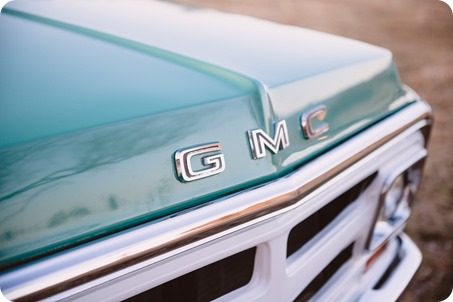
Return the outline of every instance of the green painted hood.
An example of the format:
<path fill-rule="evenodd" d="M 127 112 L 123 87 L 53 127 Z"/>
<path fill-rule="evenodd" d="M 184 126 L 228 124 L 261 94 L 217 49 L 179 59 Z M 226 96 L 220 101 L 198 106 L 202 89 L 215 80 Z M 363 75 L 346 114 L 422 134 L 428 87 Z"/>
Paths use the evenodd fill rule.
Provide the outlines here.
<path fill-rule="evenodd" d="M 104 2 L 17 2 L 6 5 L 0 17 L 0 84 L 0 265 L 3 269 L 146 222 L 258 185 L 284 175 L 411 102 L 404 95 L 389 51 L 346 39 L 243 17 L 146 1 L 114 6 Z M 222 174 L 183 184 L 176 177 L 173 156 L 178 149 L 215 141 L 222 143 L 226 169 Z M 272 135 L 273 123 L 284 119 L 287 123 L 291 147 L 258 160 L 252 160 L 246 131 L 259 128 Z M 301 113 L 319 104 L 327 105 L 330 130 L 323 137 L 313 140 L 303 139 L 300 123 Z"/>

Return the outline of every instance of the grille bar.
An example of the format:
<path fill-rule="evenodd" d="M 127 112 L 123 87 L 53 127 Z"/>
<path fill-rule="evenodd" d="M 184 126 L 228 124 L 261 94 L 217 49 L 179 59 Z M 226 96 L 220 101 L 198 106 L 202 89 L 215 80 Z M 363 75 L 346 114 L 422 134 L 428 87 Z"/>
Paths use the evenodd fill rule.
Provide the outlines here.
<path fill-rule="evenodd" d="M 253 272 L 256 247 L 254 247 L 218 261 L 181 276 L 137 295 L 126 300 L 127 302 L 164 301 L 181 301 L 182 297 L 186 302 L 199 302 L 210 301 L 241 287 L 247 284 L 251 279 Z"/>
<path fill-rule="evenodd" d="M 291 256 L 326 227 L 347 207 L 355 201 L 366 188 L 370 185 L 377 175 L 377 172 L 375 172 L 339 196 L 322 208 L 295 226 L 290 232 L 287 243 L 287 257 Z"/>
<path fill-rule="evenodd" d="M 352 243 L 338 254 L 308 285 L 296 298 L 294 301 L 296 302 L 307 301 L 313 297 L 323 286 L 352 256 L 352 254 L 354 243 Z"/>

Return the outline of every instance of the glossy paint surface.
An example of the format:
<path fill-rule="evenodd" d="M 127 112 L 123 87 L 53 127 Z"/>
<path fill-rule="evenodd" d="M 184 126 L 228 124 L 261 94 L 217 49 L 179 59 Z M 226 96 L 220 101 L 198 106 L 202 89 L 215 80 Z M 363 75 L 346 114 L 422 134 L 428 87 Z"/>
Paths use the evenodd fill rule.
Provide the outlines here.
<path fill-rule="evenodd" d="M 4 9 L 1 20 L 2 58 L 0 64 L 3 87 L 1 92 L 0 146 L 15 144 L 52 135 L 110 123 L 184 107 L 245 95 L 253 91 L 252 81 L 215 67 L 146 45 L 84 29 Z"/>
<path fill-rule="evenodd" d="M 188 11 L 166 3 L 139 2 L 124 8 L 124 15 L 135 13 L 137 18 L 113 22 L 120 9 L 95 3 L 90 11 L 88 2 L 76 5 L 49 1 L 41 5 L 12 3 L 3 10 L 0 20 L 0 42 L 3 46 L 0 62 L 2 84 L 0 109 L 0 266 L 4 268 L 108 234 L 202 204 L 281 176 L 327 150 L 413 101 L 402 90 L 389 52 L 363 43 L 242 17 L 230 16 L 214 12 Z M 214 141 L 220 142 L 225 158 L 225 171 L 217 175 L 189 183 L 178 182 L 173 161 L 174 152 L 179 149 Z M 272 135 L 273 123 L 283 119 L 287 121 L 290 145 L 287 149 L 258 160 L 252 160 L 246 131 L 259 128 Z M 303 136 L 300 124 L 301 113 L 323 103 L 328 109 L 326 119 L 331 129 L 321 137 L 307 141 Z M 166 27 L 159 18 L 152 18 L 158 8 L 179 18 L 179 23 Z M 236 27 L 245 22 L 248 29 L 241 32 Z M 105 18 L 94 18 L 101 12 Z M 296 43 L 288 45 L 291 36 Z"/>

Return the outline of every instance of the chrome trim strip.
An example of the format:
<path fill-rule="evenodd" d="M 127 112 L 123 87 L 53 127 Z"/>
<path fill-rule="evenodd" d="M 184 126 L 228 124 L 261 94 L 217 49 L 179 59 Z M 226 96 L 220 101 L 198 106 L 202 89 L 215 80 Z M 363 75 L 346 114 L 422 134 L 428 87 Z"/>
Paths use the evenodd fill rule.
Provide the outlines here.
<path fill-rule="evenodd" d="M 0 283 L 3 292 L 10 300 L 37 300 L 44 299 L 65 291 L 74 291 L 76 287 L 81 286 L 79 292 L 88 288 L 86 284 L 99 278 L 111 278 L 153 264 L 200 245 L 288 211 L 305 202 L 305 197 L 352 165 L 370 155 L 398 136 L 403 137 L 431 124 L 431 109 L 425 102 L 416 102 L 354 137 L 345 143 L 309 163 L 301 170 L 264 186 L 238 194 L 227 199 L 166 220 L 140 227 L 61 254 L 26 267 L 11 271 L 0 276 Z M 208 210 L 212 212 L 214 208 L 217 214 L 208 218 L 203 214 Z"/>

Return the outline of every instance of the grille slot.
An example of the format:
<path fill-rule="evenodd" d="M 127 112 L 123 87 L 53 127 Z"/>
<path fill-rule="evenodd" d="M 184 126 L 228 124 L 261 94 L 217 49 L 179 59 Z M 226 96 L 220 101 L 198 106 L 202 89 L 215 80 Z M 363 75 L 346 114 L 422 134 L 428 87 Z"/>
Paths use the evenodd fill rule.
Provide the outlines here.
<path fill-rule="evenodd" d="M 179 277 L 125 300 L 129 302 L 160 301 L 181 301 L 182 297 L 186 301 L 200 302 L 203 301 L 210 301 L 224 295 L 245 285 L 250 281 L 253 274 L 255 254 L 256 254 L 256 247 L 254 247 L 218 261 L 203 267 Z"/>
<path fill-rule="evenodd" d="M 294 301 L 297 302 L 306 301 L 312 298 L 314 294 L 320 290 L 324 284 L 328 282 L 331 277 L 347 262 L 352 256 L 353 247 L 354 243 L 352 243 L 338 254 L 308 285 L 298 296 Z"/>
<path fill-rule="evenodd" d="M 372 182 L 378 173 L 376 172 L 364 179 L 319 210 L 295 226 L 290 232 L 287 243 L 287 258 L 297 251 L 320 232 L 342 212 L 345 208 L 356 200 L 360 195 Z"/>

